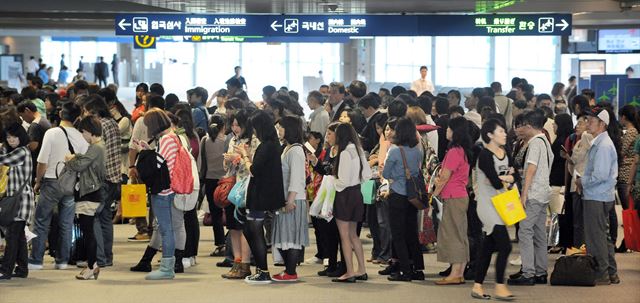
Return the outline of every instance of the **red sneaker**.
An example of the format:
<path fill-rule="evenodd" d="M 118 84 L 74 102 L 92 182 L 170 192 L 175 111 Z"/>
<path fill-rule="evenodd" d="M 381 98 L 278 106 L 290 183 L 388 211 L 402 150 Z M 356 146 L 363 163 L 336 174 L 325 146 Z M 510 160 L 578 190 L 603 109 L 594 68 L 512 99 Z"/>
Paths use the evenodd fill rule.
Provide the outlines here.
<path fill-rule="evenodd" d="M 285 272 L 282 272 L 273 276 L 272 275 L 272 280 L 278 282 L 296 282 L 298 281 L 298 277 L 297 274 L 291 275 L 290 275 Z"/>

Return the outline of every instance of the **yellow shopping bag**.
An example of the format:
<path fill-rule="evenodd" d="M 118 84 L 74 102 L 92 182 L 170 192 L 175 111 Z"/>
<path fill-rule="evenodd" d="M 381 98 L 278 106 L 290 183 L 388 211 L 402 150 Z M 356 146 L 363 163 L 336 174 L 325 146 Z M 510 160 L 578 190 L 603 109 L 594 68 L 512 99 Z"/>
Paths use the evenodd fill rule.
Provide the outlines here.
<path fill-rule="evenodd" d="M 8 178 L 9 166 L 3 166 L 5 165 L 1 166 L 0 167 L 0 196 L 4 196 L 6 194 L 8 182 Z"/>
<path fill-rule="evenodd" d="M 147 199 L 146 186 L 143 184 L 125 184 L 127 185 L 122 185 L 121 190 L 122 217 L 129 218 L 146 217 L 147 213 Z"/>
<path fill-rule="evenodd" d="M 519 222 L 526 218 L 526 214 L 521 202 L 520 199 L 519 191 L 515 188 L 506 191 L 495 196 L 491 198 L 493 204 L 497 212 L 505 224 L 505 225 L 509 226 Z"/>

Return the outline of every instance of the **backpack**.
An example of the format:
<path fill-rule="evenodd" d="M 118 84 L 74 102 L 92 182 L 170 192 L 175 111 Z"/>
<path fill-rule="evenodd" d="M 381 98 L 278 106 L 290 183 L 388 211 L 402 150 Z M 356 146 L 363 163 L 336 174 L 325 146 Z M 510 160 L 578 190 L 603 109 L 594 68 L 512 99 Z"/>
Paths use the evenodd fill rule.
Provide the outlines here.
<path fill-rule="evenodd" d="M 183 194 L 177 194 L 174 199 L 174 205 L 178 210 L 185 211 L 189 211 L 195 208 L 197 204 L 198 200 L 200 185 L 200 180 L 196 162 L 191 153 L 188 152 L 191 164 L 191 170 L 193 182 L 193 189 L 191 193 Z M 184 144 L 188 144 L 188 142 L 184 142 L 180 136 L 180 141 L 183 145 L 184 148 Z"/>
<path fill-rule="evenodd" d="M 169 188 L 170 188 L 171 182 L 168 167 L 164 158 L 155 150 L 141 150 L 137 157 L 136 166 L 139 176 L 142 182 L 146 185 L 148 193 L 153 194 L 157 194 Z"/>
<path fill-rule="evenodd" d="M 170 177 L 171 182 L 171 190 L 178 194 L 189 194 L 193 192 L 194 188 L 194 180 L 192 172 L 192 157 L 178 138 L 172 137 L 178 147 L 176 153 L 176 157 L 173 169 L 172 169 Z"/>

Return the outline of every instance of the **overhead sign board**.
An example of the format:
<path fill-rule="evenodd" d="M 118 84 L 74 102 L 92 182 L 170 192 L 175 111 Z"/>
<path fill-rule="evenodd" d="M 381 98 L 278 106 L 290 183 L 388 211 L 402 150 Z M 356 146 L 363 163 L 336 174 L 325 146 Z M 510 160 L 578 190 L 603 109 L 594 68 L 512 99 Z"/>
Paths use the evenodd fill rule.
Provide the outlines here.
<path fill-rule="evenodd" d="M 134 36 L 138 35 L 161 36 L 165 35 L 178 36 L 267 36 L 298 37 L 341 37 L 376 36 L 490 36 L 513 35 L 571 35 L 571 14 L 521 14 L 503 15 L 499 14 L 467 15 L 208 15 L 186 14 L 121 14 L 116 16 L 115 23 L 116 35 Z"/>

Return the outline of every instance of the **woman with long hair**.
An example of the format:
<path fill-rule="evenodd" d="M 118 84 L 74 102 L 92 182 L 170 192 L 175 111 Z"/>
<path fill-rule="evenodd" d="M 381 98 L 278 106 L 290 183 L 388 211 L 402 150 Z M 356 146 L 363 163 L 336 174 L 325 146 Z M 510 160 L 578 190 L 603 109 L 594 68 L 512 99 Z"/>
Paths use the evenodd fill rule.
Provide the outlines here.
<path fill-rule="evenodd" d="M 278 249 L 286 267 L 285 271 L 273 276 L 274 281 L 286 282 L 297 281 L 296 265 L 304 248 L 309 245 L 308 226 L 308 210 L 306 198 L 305 167 L 305 153 L 302 145 L 303 139 L 302 120 L 294 116 L 285 116 L 275 125 L 280 140 L 286 144 L 281 156 L 285 201 L 285 207 L 276 212 L 274 216 L 272 238 L 273 247 Z"/>
<path fill-rule="evenodd" d="M 342 123 L 336 127 L 336 144 L 338 151 L 333 169 L 333 175 L 336 179 L 335 181 L 336 193 L 334 201 L 334 215 L 339 230 L 346 271 L 342 276 L 332 280 L 334 282 L 346 282 L 353 283 L 357 280 L 367 280 L 363 248 L 357 233 L 357 223 L 364 220 L 364 205 L 360 187 L 362 183 L 371 177 L 371 172 L 355 129 L 349 124 Z M 358 272 L 354 271 L 353 260 L 353 252 L 355 252 L 359 267 Z"/>
<path fill-rule="evenodd" d="M 447 140 L 450 142 L 442 163 L 442 168 L 436 180 L 436 186 L 432 196 L 441 197 L 444 205 L 443 216 L 438 228 L 438 261 L 452 264 L 452 269 L 449 276 L 437 281 L 436 285 L 448 285 L 465 283 L 463 275 L 466 264 L 469 260 L 469 246 L 467 234 L 467 211 L 469 199 L 466 189 L 472 155 L 472 141 L 469 135 L 469 129 L 467 120 L 461 116 L 450 120 L 446 133 Z"/>
<path fill-rule="evenodd" d="M 245 282 L 252 284 L 266 284 L 272 281 L 268 270 L 267 259 L 267 249 L 264 231 L 264 221 L 267 211 L 273 211 L 286 207 L 286 211 L 292 211 L 294 206 L 286 203 L 283 188 L 283 176 L 280 155 L 280 145 L 272 117 L 264 111 L 258 110 L 251 115 L 250 122 L 260 143 L 252 158 L 249 158 L 248 148 L 244 145 L 235 147 L 235 151 L 244 159 L 244 166 L 251 174 L 246 195 L 246 218 L 243 231 L 249 245 L 257 267 L 255 274 L 245 278 Z"/>
<path fill-rule="evenodd" d="M 328 259 L 328 266 L 318 272 L 318 276 L 339 277 L 343 275 L 346 271 L 344 262 L 338 262 L 337 256 L 339 249 L 340 239 L 335 217 L 329 222 L 323 219 L 317 221 L 321 237 L 316 241 L 322 241 L 323 251 L 323 256 Z M 335 122 L 328 125 L 325 137 L 325 141 L 326 147 L 323 155 L 317 156 L 314 154 L 306 153 L 310 163 L 313 167 L 315 172 L 323 176 L 327 176 L 332 175 L 334 163 L 338 153 L 338 149 L 336 143 L 336 132 L 339 122 Z M 345 260 L 342 253 L 340 249 L 341 260 Z"/>
<path fill-rule="evenodd" d="M 564 113 L 554 116 L 554 130 L 556 135 L 555 140 L 551 143 L 551 148 L 554 155 L 549 179 L 552 191 L 551 198 L 549 205 L 550 211 L 550 215 L 552 219 L 562 212 L 563 206 L 567 201 L 564 201 L 564 195 L 562 189 L 565 185 L 566 177 L 565 173 L 566 159 L 562 157 L 563 148 L 568 138 L 573 134 L 574 130 L 572 117 L 568 114 Z M 553 245 L 556 247 L 551 247 L 549 251 L 551 253 L 558 253 L 563 249 L 557 245 Z M 553 235 L 554 239 L 559 239 L 559 228 L 554 228 L 557 234 Z M 570 203 L 567 207 L 571 207 L 571 200 Z M 551 220 L 556 222 L 558 220 Z"/>
<path fill-rule="evenodd" d="M 617 188 L 618 193 L 624 210 L 629 207 L 628 200 L 631 195 L 631 185 L 633 184 L 635 173 L 632 169 L 635 161 L 634 144 L 639 137 L 640 123 L 637 112 L 637 108 L 633 105 L 627 104 L 619 110 L 620 123 L 625 130 L 621 140 L 621 147 L 619 157 L 621 157 L 621 164 L 619 168 L 619 172 Z M 621 244 L 617 249 L 617 252 L 625 252 L 627 251 L 624 239 Z"/>

